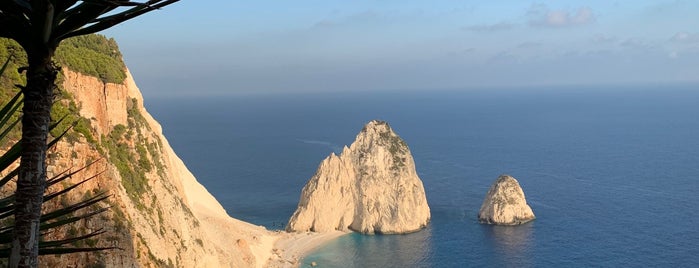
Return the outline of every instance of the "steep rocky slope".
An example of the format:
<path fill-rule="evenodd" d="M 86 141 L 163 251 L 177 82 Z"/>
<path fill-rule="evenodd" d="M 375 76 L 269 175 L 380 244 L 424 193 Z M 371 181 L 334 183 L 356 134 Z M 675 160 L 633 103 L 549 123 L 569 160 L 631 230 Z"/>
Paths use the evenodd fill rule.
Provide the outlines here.
<path fill-rule="evenodd" d="M 478 218 L 482 223 L 504 225 L 518 225 L 535 219 L 535 216 L 527 203 L 522 189 L 516 179 L 508 175 L 501 175 L 493 184 L 490 188 L 479 211 Z"/>
<path fill-rule="evenodd" d="M 90 120 L 89 133 L 77 134 L 63 140 L 50 153 L 49 175 L 68 169 L 74 169 L 101 158 L 101 162 L 74 176 L 71 182 L 77 182 L 88 176 L 105 172 L 59 202 L 66 204 L 101 190 L 107 190 L 111 195 L 108 204 L 111 208 L 107 213 L 70 227 L 66 232 L 105 229 L 106 233 L 88 243 L 98 246 L 115 246 L 122 249 L 88 254 L 76 254 L 42 257 L 42 267 L 91 267 L 95 266 L 118 267 L 260 267 L 265 264 L 276 238 L 266 229 L 230 218 L 223 208 L 194 177 L 173 151 L 162 133 L 161 127 L 145 110 L 141 94 L 129 73 L 123 84 L 104 83 L 99 79 L 82 74 L 63 68 L 64 77 L 62 87 L 70 98 L 62 101 L 72 101 L 78 108 L 81 116 Z"/>
<path fill-rule="evenodd" d="M 315 174 L 308 182 L 303 189 L 297 209 L 289 221 L 287 231 L 304 231 L 325 232 L 333 230 L 351 230 L 367 234 L 380 233 L 404 233 L 416 231 L 426 226 L 430 219 L 430 210 L 427 202 L 423 185 L 416 172 L 413 159 L 406 143 L 384 121 L 370 121 L 362 130 L 349 148 L 345 146 L 342 153 L 338 156 L 333 153 L 321 162 Z"/>
<path fill-rule="evenodd" d="M 65 207 L 105 191 L 111 196 L 107 201 L 90 208 L 85 212 L 108 208 L 107 212 L 69 225 L 44 235 L 51 241 L 102 230 L 106 233 L 83 241 L 70 243 L 69 247 L 116 247 L 116 250 L 40 257 L 40 267 L 290 267 L 298 264 L 298 259 L 319 245 L 345 233 L 339 232 L 325 234 L 272 232 L 260 227 L 231 218 L 224 209 L 194 177 L 174 152 L 163 135 L 161 127 L 148 113 L 143 105 L 143 99 L 130 73 L 126 69 L 115 41 L 99 35 L 88 35 L 64 40 L 55 58 L 58 63 L 64 66 L 57 82 L 60 90 L 52 110 L 52 119 L 67 118 L 51 134 L 56 137 L 73 122 L 73 129 L 48 152 L 48 175 L 52 176 L 67 171 L 73 171 L 94 163 L 68 180 L 50 187 L 47 192 L 53 193 L 96 175 L 93 179 L 43 205 L 45 211 Z M 17 93 L 16 84 L 24 84 L 24 74 L 16 71 L 27 62 L 19 44 L 0 37 L 0 59 L 10 59 L 8 68 L 0 78 L 0 103 L 4 103 Z M 20 138 L 20 131 L 15 128 L 0 146 L 1 151 Z M 0 188 L 0 199 L 14 192 L 13 182 Z M 7 259 L 0 259 L 0 266 L 6 263 Z"/>

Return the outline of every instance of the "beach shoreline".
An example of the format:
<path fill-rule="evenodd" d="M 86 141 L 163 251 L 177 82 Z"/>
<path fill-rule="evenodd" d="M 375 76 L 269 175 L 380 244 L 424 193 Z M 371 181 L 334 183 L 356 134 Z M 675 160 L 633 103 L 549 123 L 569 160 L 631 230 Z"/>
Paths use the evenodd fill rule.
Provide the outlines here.
<path fill-rule="evenodd" d="M 277 268 L 289 268 L 300 267 L 302 259 L 325 244 L 351 232 L 334 231 L 321 233 L 309 232 L 291 232 L 279 231 L 273 234 L 278 238 L 273 243 L 272 250 L 269 252 L 270 256 L 262 267 Z"/>

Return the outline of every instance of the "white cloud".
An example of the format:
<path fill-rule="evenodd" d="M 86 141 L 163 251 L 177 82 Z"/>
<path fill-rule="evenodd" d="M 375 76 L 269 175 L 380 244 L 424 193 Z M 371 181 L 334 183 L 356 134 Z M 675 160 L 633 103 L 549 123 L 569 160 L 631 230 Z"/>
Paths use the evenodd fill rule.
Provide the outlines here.
<path fill-rule="evenodd" d="M 533 4 L 526 13 L 529 18 L 529 25 L 537 27 L 552 27 L 556 28 L 565 27 L 578 26 L 592 23 L 597 19 L 591 9 L 587 7 L 581 7 L 573 11 L 567 10 L 552 10 L 543 4 Z"/>
<path fill-rule="evenodd" d="M 544 44 L 537 42 L 523 42 L 519 44 L 518 43 L 517 48 L 522 49 L 527 49 L 538 48 L 542 46 Z"/>
<path fill-rule="evenodd" d="M 612 44 L 617 42 L 617 38 L 614 36 L 607 35 L 603 34 L 597 34 L 592 37 L 592 41 L 596 43 L 605 44 Z"/>
<path fill-rule="evenodd" d="M 474 25 L 463 27 L 462 29 L 464 30 L 476 32 L 493 32 L 504 31 L 512 29 L 516 26 L 515 25 L 510 23 L 504 22 L 499 22 L 501 23 L 489 24 Z"/>
<path fill-rule="evenodd" d="M 383 15 L 378 13 L 372 10 L 366 10 L 366 11 L 350 14 L 346 16 L 343 16 L 332 19 L 324 18 L 312 25 L 312 28 L 328 28 L 341 27 L 355 24 L 359 23 L 366 24 L 375 24 L 379 23 L 383 20 L 388 19 Z"/>
<path fill-rule="evenodd" d="M 693 43 L 699 43 L 699 33 L 677 32 L 674 36 L 670 38 L 670 41 L 678 43 L 686 43 L 684 44 Z"/>
<path fill-rule="evenodd" d="M 653 49 L 657 48 L 658 46 L 647 41 L 642 39 L 636 38 L 629 38 L 619 43 L 621 44 L 619 44 L 622 48 L 629 49 L 638 49 L 642 50 Z"/>
<path fill-rule="evenodd" d="M 314 28 L 326 28 L 333 27 L 337 25 L 337 23 L 331 20 L 327 19 L 322 19 L 313 25 Z"/>
<path fill-rule="evenodd" d="M 487 62 L 490 64 L 501 64 L 505 63 L 506 64 L 515 63 L 519 61 L 519 57 L 511 52 L 509 51 L 500 51 L 489 58 Z"/>

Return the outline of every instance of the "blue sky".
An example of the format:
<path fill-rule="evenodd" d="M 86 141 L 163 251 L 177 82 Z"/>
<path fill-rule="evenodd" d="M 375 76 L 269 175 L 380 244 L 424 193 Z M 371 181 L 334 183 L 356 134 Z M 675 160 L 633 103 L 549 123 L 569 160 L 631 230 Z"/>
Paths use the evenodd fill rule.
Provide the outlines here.
<path fill-rule="evenodd" d="M 467 1 L 365 0 L 353 1 L 317 0 L 277 1 L 183 0 L 177 3 L 104 32 L 118 41 L 128 65 L 145 95 L 200 94 L 222 94 L 260 92 L 296 92 L 319 91 L 463 89 L 490 87 L 507 87 L 652 84 L 699 82 L 699 0 L 631 1 L 596 0 L 590 1 Z"/>

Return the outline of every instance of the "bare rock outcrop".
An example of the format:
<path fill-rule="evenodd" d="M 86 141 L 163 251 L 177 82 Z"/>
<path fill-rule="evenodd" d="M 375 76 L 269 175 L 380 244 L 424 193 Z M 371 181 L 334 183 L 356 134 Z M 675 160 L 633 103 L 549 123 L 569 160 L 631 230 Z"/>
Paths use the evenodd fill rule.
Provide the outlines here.
<path fill-rule="evenodd" d="M 522 189 L 516 179 L 508 175 L 501 175 L 490 188 L 480 209 L 478 216 L 480 222 L 489 224 L 506 225 L 517 225 L 525 223 L 535 219 L 535 216 L 530 207 L 527 203 Z"/>
<path fill-rule="evenodd" d="M 49 160 L 49 174 L 81 166 L 100 158 L 105 159 L 104 164 L 92 166 L 84 172 L 76 174 L 73 183 L 81 181 L 86 177 L 103 171 L 102 175 L 86 183 L 72 196 L 66 197 L 69 203 L 95 191 L 108 189 L 111 196 L 109 200 L 110 210 L 101 217 L 96 217 L 83 226 L 76 226 L 80 230 L 104 229 L 106 233 L 94 241 L 98 247 L 117 247 L 121 249 L 87 254 L 74 254 L 43 257 L 42 264 L 50 267 L 264 267 L 278 236 L 262 227 L 243 222 L 230 217 L 222 206 L 197 180 L 173 150 L 163 135 L 161 126 L 147 111 L 143 105 L 143 98 L 130 73 L 126 70 L 127 77 L 122 84 L 104 83 L 99 79 L 63 68 L 64 79 L 62 87 L 79 109 L 79 114 L 90 121 L 92 141 L 81 135 L 73 141 L 64 138 L 49 152 L 52 156 Z M 118 145 L 120 154 L 128 155 L 125 161 L 120 159 L 110 144 Z M 137 175 L 124 176 L 124 168 Z M 147 163 L 148 169 L 139 164 L 132 164 L 129 160 L 140 163 Z M 146 190 L 138 191 L 131 185 L 137 185 Z M 139 154 L 137 148 L 143 148 L 145 153 Z M 133 137 L 127 138 L 129 131 Z"/>
<path fill-rule="evenodd" d="M 350 147 L 345 147 L 339 156 L 333 153 L 321 162 L 316 173 L 307 183 L 303 189 L 297 209 L 287 225 L 287 231 L 304 231 L 325 232 L 335 230 L 346 231 L 350 230 L 368 234 L 380 233 L 389 234 L 414 232 L 425 227 L 430 219 L 430 210 L 427 202 L 423 185 L 416 172 L 413 159 L 407 145 L 390 127 L 386 122 L 374 120 L 368 123 L 357 136 Z"/>

